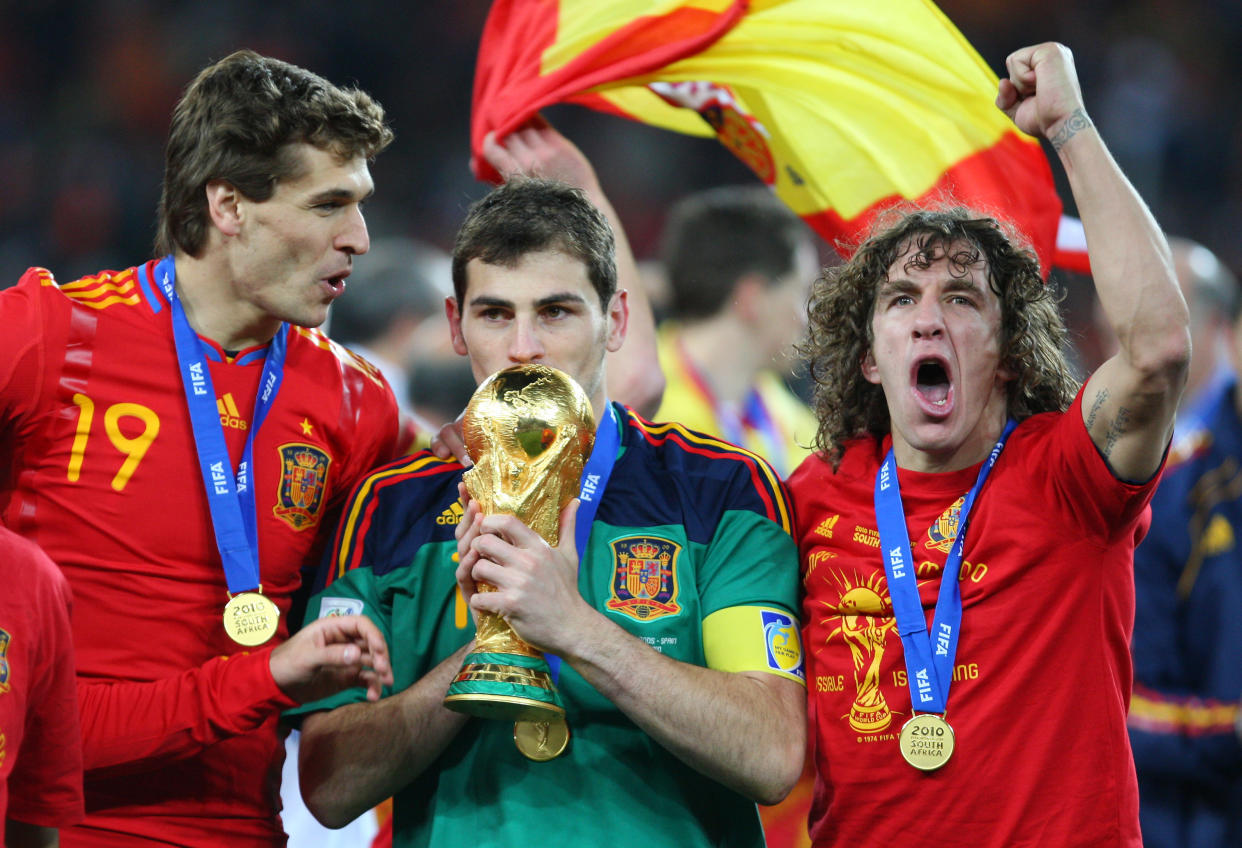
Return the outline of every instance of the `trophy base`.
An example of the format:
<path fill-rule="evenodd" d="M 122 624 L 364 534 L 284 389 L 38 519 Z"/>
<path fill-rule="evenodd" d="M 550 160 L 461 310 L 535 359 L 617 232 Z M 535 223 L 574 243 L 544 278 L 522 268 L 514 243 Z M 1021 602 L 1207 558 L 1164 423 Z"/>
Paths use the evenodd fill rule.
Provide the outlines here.
<path fill-rule="evenodd" d="M 517 721 L 549 722 L 564 717 L 565 711 L 544 658 L 517 654 L 475 653 L 467 656 L 457 676 L 449 687 L 443 702 L 446 708 L 476 717 Z"/>

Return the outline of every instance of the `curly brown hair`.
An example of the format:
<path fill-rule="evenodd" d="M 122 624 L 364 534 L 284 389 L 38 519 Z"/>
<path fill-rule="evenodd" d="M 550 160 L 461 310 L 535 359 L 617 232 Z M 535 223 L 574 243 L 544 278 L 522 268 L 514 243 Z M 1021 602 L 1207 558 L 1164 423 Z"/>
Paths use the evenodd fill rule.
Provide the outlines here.
<path fill-rule="evenodd" d="M 819 424 L 814 446 L 837 468 L 845 440 L 870 433 L 880 438 L 889 432 L 891 424 L 883 388 L 865 380 L 860 364 L 873 343 L 872 321 L 877 291 L 895 260 L 913 247 L 909 263 L 923 267 L 947 255 L 956 274 L 986 260 L 988 283 L 1001 301 L 1001 364 L 1018 375 L 1009 388 L 1008 414 L 1019 421 L 1040 412 L 1067 410 L 1080 387 L 1062 347 L 1067 336 L 1055 290 L 1043 280 L 1037 258 L 1024 240 L 1008 226 L 960 206 L 941 209 L 893 210 L 881 218 L 847 264 L 826 269 L 813 285 L 808 307 L 808 333 L 798 349 L 807 362 L 814 385 L 813 403 Z"/>

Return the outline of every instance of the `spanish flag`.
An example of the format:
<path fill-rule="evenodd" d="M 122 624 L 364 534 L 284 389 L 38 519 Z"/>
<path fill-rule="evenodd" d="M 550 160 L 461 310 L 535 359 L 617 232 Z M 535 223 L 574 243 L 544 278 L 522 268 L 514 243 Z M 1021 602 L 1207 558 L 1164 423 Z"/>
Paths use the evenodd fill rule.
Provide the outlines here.
<path fill-rule="evenodd" d="M 1013 223 L 1027 235 L 1046 270 L 1053 257 L 1061 211 L 1047 159 L 1037 140 L 1022 134 L 994 104 L 998 79 L 946 17 L 927 0 L 495 0 L 483 33 L 477 63 L 471 133 L 475 172 L 481 179 L 496 179 L 480 155 L 483 138 L 491 130 L 504 137 L 548 104 L 574 103 L 682 133 L 718 138 L 819 234 L 848 253 L 878 213 L 903 200 L 921 203 L 959 202 Z"/>

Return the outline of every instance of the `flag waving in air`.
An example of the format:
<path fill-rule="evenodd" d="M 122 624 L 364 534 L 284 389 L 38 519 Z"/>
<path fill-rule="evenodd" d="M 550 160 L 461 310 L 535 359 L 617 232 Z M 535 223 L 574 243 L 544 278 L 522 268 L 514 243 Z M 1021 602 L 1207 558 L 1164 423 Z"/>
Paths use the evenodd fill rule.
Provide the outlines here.
<path fill-rule="evenodd" d="M 476 72 L 471 136 L 476 174 L 494 179 L 480 155 L 484 135 L 493 130 L 502 138 L 549 104 L 575 103 L 686 134 L 717 137 L 828 242 L 856 243 L 878 213 L 900 201 L 959 202 L 1013 223 L 1027 235 L 1046 270 L 1053 257 L 1061 209 L 1046 157 L 1036 140 L 1021 133 L 994 104 L 998 78 L 930 0 L 686 0 L 495 0 L 483 33 Z"/>

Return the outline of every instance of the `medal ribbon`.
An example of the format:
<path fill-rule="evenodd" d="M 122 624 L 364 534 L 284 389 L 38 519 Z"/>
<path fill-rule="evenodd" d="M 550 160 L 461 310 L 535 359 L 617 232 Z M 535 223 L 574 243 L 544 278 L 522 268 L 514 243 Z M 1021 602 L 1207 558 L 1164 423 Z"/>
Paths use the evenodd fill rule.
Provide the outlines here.
<path fill-rule="evenodd" d="M 594 518 L 615 464 L 620 443 L 619 425 L 611 402 L 606 402 L 606 412 L 601 426 L 597 427 L 592 452 L 583 468 L 579 499 L 580 503 L 576 517 L 575 542 L 580 568 L 584 557 Z M 556 654 L 545 654 L 554 684 L 558 682 L 562 661 Z"/>
<path fill-rule="evenodd" d="M 742 422 L 758 433 L 766 447 L 765 456 L 783 478 L 788 473 L 785 443 L 777 425 L 757 388 L 752 388 L 744 404 Z"/>
<path fill-rule="evenodd" d="M 746 448 L 746 428 L 755 431 L 764 445 L 763 455 L 782 477 L 787 475 L 785 443 L 775 420 L 766 406 L 757 388 L 751 388 L 742 405 L 741 414 L 720 402 L 703 375 L 694 364 L 680 339 L 677 339 L 676 353 L 687 376 L 711 408 L 720 430 L 720 436 L 730 443 Z"/>
<path fill-rule="evenodd" d="M 215 537 L 230 595 L 260 587 L 256 503 L 252 475 L 254 438 L 273 403 L 281 383 L 286 352 L 288 325 L 283 322 L 269 346 L 254 408 L 252 425 L 248 433 L 241 461 L 234 474 L 219 417 L 205 347 L 190 325 L 175 289 L 175 269 L 172 257 L 168 256 L 155 267 L 155 274 L 170 305 L 175 346 Z"/>
<path fill-rule="evenodd" d="M 936 641 L 934 650 L 919 595 L 913 557 L 900 493 L 894 451 L 890 448 L 876 479 L 874 501 L 891 602 L 903 648 L 913 711 L 944 714 L 951 684 L 962 614 L 962 604 L 958 577 L 971 509 L 1016 424 L 1011 418 L 980 470 L 975 483 L 966 496 L 959 512 L 957 532 L 944 566 L 932 626 Z"/>

